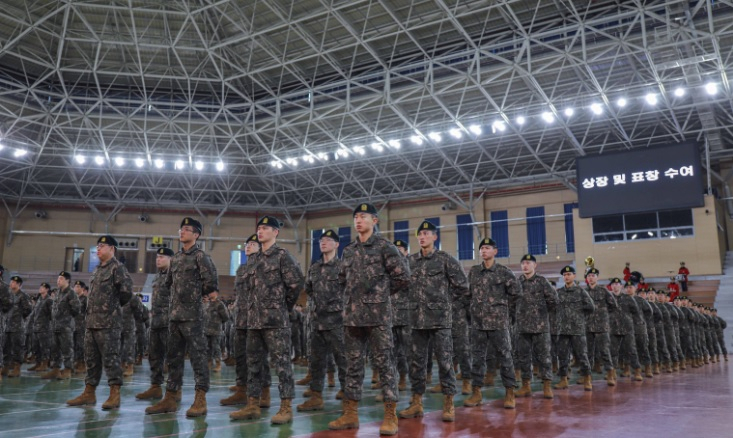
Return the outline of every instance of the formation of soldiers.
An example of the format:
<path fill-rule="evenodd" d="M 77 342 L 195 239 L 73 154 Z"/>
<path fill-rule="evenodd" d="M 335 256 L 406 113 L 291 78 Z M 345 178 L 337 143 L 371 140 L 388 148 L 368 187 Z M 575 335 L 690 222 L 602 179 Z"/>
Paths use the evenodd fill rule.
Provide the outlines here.
<path fill-rule="evenodd" d="M 367 360 L 373 369 L 372 388 L 381 390 L 377 400 L 385 405 L 380 434 L 391 435 L 398 433 L 398 419 L 424 416 L 423 397 L 427 391 L 443 395 L 442 421 L 455 422 L 454 397 L 461 390 L 464 406 L 477 406 L 483 403 L 482 387 L 493 386 L 498 369 L 505 389 L 504 408 L 515 409 L 515 397 L 532 396 L 532 378 L 542 380 L 542 397 L 552 400 L 554 391 L 570 388 L 571 358 L 579 368 L 579 385 L 592 392 L 592 371 L 604 372 L 608 386 L 617 385 L 620 376 L 639 382 L 662 372 L 673 373 L 728 358 L 723 336 L 726 323 L 716 312 L 679 295 L 671 302 L 667 293 L 639 286 L 644 277 L 634 271 L 625 282 L 616 277 L 601 287 L 597 268 L 589 267 L 580 282 L 572 265 L 562 268 L 559 288 L 537 273 L 537 259 L 530 253 L 521 258 L 519 276 L 496 261 L 497 243 L 489 237 L 479 241 L 480 262 L 466 273 L 457 259 L 435 247 L 439 229 L 426 219 L 417 229 L 418 251 L 409 254 L 407 241 L 388 241 L 378 234 L 378 212 L 372 204 L 359 204 L 353 214 L 357 237 L 338 254 L 340 236 L 333 230 L 325 231 L 318 242 L 322 255 L 304 274 L 295 258 L 277 244 L 281 223 L 273 216 L 262 217 L 245 244 L 246 263 L 238 267 L 235 280 L 236 301 L 228 306 L 220 300 L 216 266 L 196 242 L 204 230 L 200 222 L 186 216 L 179 228 L 180 250 L 158 249 L 150 312 L 132 292 L 132 278 L 116 256 L 117 241 L 108 234 L 97 239 L 98 264 L 88 286 L 77 280 L 72 289 L 70 272 L 60 272 L 55 288 L 44 282 L 33 300 L 22 290 L 23 279 L 15 275 L 8 286 L 0 279 L 0 310 L 3 314 L 0 348 L 2 376 L 19 377 L 26 344 L 36 364 L 28 370 L 45 371 L 44 378 L 67 379 L 74 373 L 85 374 L 85 390 L 66 404 L 71 406 L 94 405 L 103 368 L 111 391 L 102 409 L 120 408 L 120 388 L 147 351 L 150 367 L 150 387 L 135 396 L 139 400 L 159 400 L 145 409 L 147 415 L 177 411 L 181 399 L 184 359 L 188 356 L 194 371 L 195 403 L 185 412 L 190 418 L 206 414 L 210 371 L 220 371 L 223 348 L 236 371 L 236 381 L 220 405 L 238 407 L 230 415 L 232 420 L 258 419 L 271 404 L 271 366 L 278 378 L 279 411 L 270 419 L 273 424 L 286 424 L 294 419 L 291 402 L 295 395 L 293 363 L 308 365 L 308 375 L 297 384 L 308 384 L 307 400 L 295 408 L 300 411 L 323 411 L 325 378 L 330 386 L 340 385 L 336 398 L 342 401 L 342 415 L 327 425 L 331 429 L 359 428 L 358 412 Z M 409 377 L 410 403 L 398 412 L 399 391 L 407 391 Z M 296 304 L 302 291 L 308 296 L 303 316 Z M 433 358 L 438 368 L 439 383 L 431 388 Z"/>

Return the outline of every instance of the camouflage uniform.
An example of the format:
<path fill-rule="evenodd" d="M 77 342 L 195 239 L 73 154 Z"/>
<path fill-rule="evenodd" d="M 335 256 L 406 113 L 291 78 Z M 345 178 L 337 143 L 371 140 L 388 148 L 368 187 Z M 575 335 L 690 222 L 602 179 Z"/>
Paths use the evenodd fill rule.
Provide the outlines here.
<path fill-rule="evenodd" d="M 221 300 L 217 299 L 214 301 L 207 301 L 205 308 L 205 334 L 207 338 L 208 348 L 208 359 L 219 361 L 221 357 L 220 339 L 222 335 L 222 328 L 224 323 L 229 320 L 229 315 L 224 304 Z"/>
<path fill-rule="evenodd" d="M 79 313 L 75 316 L 74 343 L 74 361 L 84 362 L 84 338 L 86 326 L 86 314 L 88 302 L 88 297 L 83 294 L 81 296 L 77 296 L 80 306 Z"/>
<path fill-rule="evenodd" d="M 434 250 L 431 254 L 425 255 L 420 251 L 409 256 L 409 264 L 411 275 L 411 283 L 409 288 L 410 322 L 412 329 L 412 339 L 410 377 L 412 394 L 424 394 L 426 389 L 426 363 L 429 359 L 428 354 L 428 343 L 432 339 L 437 358 L 441 388 L 444 395 L 452 395 L 456 393 L 453 365 L 452 324 L 452 303 L 456 301 L 466 301 L 468 296 L 468 282 L 463 268 L 455 258 L 440 250 Z"/>
<path fill-rule="evenodd" d="M 37 363 L 45 362 L 50 360 L 51 347 L 52 341 L 53 313 L 54 301 L 48 294 L 45 298 L 39 297 L 34 314 L 33 327 L 33 331 L 36 335 L 37 349 Z"/>
<path fill-rule="evenodd" d="M 552 380 L 552 366 L 550 352 L 551 347 L 550 324 L 550 315 L 554 314 L 558 299 L 557 292 L 544 277 L 536 274 L 528 279 L 523 274 L 519 277 L 522 293 L 517 301 L 516 318 L 517 323 L 519 359 L 518 364 L 521 370 L 523 380 L 530 380 L 532 376 L 532 366 L 533 360 L 540 365 L 540 376 L 542 380 Z"/>
<path fill-rule="evenodd" d="M 121 347 L 120 356 L 123 364 L 133 364 L 134 360 L 136 340 L 137 321 L 142 320 L 142 313 L 144 308 L 138 296 L 134 294 L 129 302 L 122 308 L 123 322 L 122 326 L 121 341 L 120 343 Z"/>
<path fill-rule="evenodd" d="M 671 316 L 673 328 L 673 333 L 672 333 L 674 345 L 676 352 L 677 361 L 681 362 L 685 360 L 684 352 L 682 348 L 681 341 L 680 326 L 680 322 L 684 317 L 684 315 L 680 309 L 676 307 L 673 303 L 665 303 L 666 307 L 667 306 Z M 668 340 L 668 347 L 670 345 Z"/>
<path fill-rule="evenodd" d="M 253 277 L 244 280 L 251 285 L 250 294 L 247 298 L 247 366 L 248 370 L 247 391 L 249 397 L 259 398 L 265 378 L 262 374 L 263 362 L 267 361 L 268 351 L 279 378 L 278 388 L 281 399 L 292 399 L 294 395 L 294 386 L 291 356 L 291 334 L 289 314 L 304 286 L 304 278 L 298 262 L 289 252 L 274 244 L 269 248 L 252 257 L 255 263 L 247 266 L 246 277 Z"/>
<path fill-rule="evenodd" d="M 195 390 L 209 392 L 209 372 L 206 354 L 206 340 L 203 329 L 203 296 L 218 291 L 218 279 L 216 267 L 210 257 L 196 244 L 185 251 L 181 249 L 172 257 L 165 283 L 171 294 L 168 348 L 166 358 L 169 368 L 167 391 L 175 392 L 181 390 L 184 368 L 184 356 L 187 349 L 190 357 L 190 362 L 194 371 Z"/>
<path fill-rule="evenodd" d="M 633 297 L 639 310 L 639 313 L 633 314 L 634 320 L 634 328 L 637 352 L 639 356 L 640 363 L 644 366 L 651 365 L 651 358 L 649 350 L 649 340 L 646 321 L 653 312 L 650 304 L 642 298 L 638 296 Z"/>
<path fill-rule="evenodd" d="M 150 324 L 150 317 L 147 308 L 141 303 L 141 310 L 140 319 L 135 321 L 136 329 L 136 356 L 142 357 L 145 353 L 147 342 L 148 329 Z"/>
<path fill-rule="evenodd" d="M 727 356 L 728 353 L 725 345 L 724 336 L 724 331 L 727 327 L 727 322 L 716 314 L 715 318 L 717 318 L 719 323 L 715 335 L 717 337 L 721 350 L 721 354 Z"/>
<path fill-rule="evenodd" d="M 690 359 L 697 357 L 692 339 L 692 322 L 693 318 L 692 311 L 686 307 L 679 307 L 680 314 L 682 315 L 679 320 L 680 332 L 680 342 L 685 358 Z"/>
<path fill-rule="evenodd" d="M 392 354 L 394 346 L 392 336 L 392 308 L 390 295 L 406 291 L 409 285 L 410 273 L 407 261 L 392 243 L 375 233 L 364 242 L 356 239 L 343 249 L 343 261 L 339 274 L 339 281 L 344 291 L 344 332 L 347 371 L 345 393 L 347 399 L 357 401 L 361 400 L 362 385 L 364 378 L 364 365 L 367 354 L 366 347 L 368 343 L 373 366 L 378 370 L 384 402 L 396 402 L 398 394 L 394 372 Z"/>
<path fill-rule="evenodd" d="M 471 346 L 469 338 L 470 314 L 469 306 L 470 300 L 467 296 L 452 303 L 452 324 L 451 331 L 454 355 L 454 362 L 459 364 L 463 380 L 467 380 L 471 379 Z M 428 354 L 428 363 L 432 365 L 432 354 Z M 432 366 L 429 371 L 432 372 Z"/>
<path fill-rule="evenodd" d="M 4 334 L 5 330 L 4 321 L 4 314 L 10 310 L 13 305 L 13 301 L 12 294 L 9 289 L 8 285 L 0 277 L 0 368 L 2 368 L 4 359 L 3 349 L 4 343 Z"/>
<path fill-rule="evenodd" d="M 619 356 L 622 350 L 626 359 L 630 366 L 636 369 L 641 367 L 639 361 L 635 342 L 634 321 L 634 316 L 640 312 L 635 300 L 630 296 L 622 292 L 619 296 L 615 296 L 618 306 L 618 311 L 611 312 L 609 316 L 610 322 L 611 344 L 611 353 L 613 360 L 614 368 L 619 368 Z"/>
<path fill-rule="evenodd" d="M 587 353 L 586 330 L 586 317 L 594 312 L 595 308 L 594 302 L 586 291 L 578 286 L 564 286 L 558 289 L 558 303 L 556 315 L 558 327 L 558 333 L 557 346 L 560 365 L 558 375 L 562 377 L 568 376 L 571 351 L 580 365 L 580 376 L 590 376 L 590 366 Z"/>
<path fill-rule="evenodd" d="M 674 334 L 673 332 L 672 319 L 669 309 L 663 303 L 655 302 L 654 306 L 659 310 L 661 317 L 659 321 L 655 321 L 655 329 L 657 336 L 657 343 L 658 357 L 659 361 L 666 364 L 670 362 L 676 362 L 676 350 L 674 350 L 674 345 L 670 342 Z"/>
<path fill-rule="evenodd" d="M 80 304 L 77 295 L 71 288 L 68 287 L 62 290 L 59 290 L 53 304 L 54 334 L 54 346 L 51 359 L 53 363 L 53 368 L 61 368 L 62 363 L 64 369 L 71 369 L 73 362 L 73 338 L 75 323 L 75 317 L 80 311 Z"/>
<path fill-rule="evenodd" d="M 342 262 L 336 257 L 326 262 L 322 259 L 313 263 L 309 269 L 305 285 L 306 292 L 310 303 L 312 328 L 310 334 L 311 349 L 309 367 L 312 378 L 310 385 L 311 391 L 322 392 L 329 354 L 332 354 L 338 368 L 338 377 L 342 390 L 345 386 L 346 380 L 346 361 L 344 349 L 343 298 L 341 285 L 338 277 Z"/>
<path fill-rule="evenodd" d="M 393 296 L 391 302 L 392 302 L 393 322 L 392 328 L 394 345 L 393 354 L 393 358 L 396 363 L 396 370 L 401 375 L 406 375 L 409 371 L 408 362 L 412 343 L 411 339 L 410 312 L 410 304 L 406 293 L 400 293 Z"/>
<path fill-rule="evenodd" d="M 658 347 L 656 329 L 657 322 L 662 320 L 662 316 L 660 311 L 654 304 L 647 301 L 651 310 L 651 313 L 645 314 L 647 327 L 647 331 L 649 343 L 649 349 L 650 359 L 652 364 L 659 364 Z"/>
<path fill-rule="evenodd" d="M 291 331 L 291 341 L 292 347 L 295 357 L 299 359 L 303 356 L 304 351 L 302 343 L 303 315 L 294 308 L 290 310 L 289 315 Z"/>
<path fill-rule="evenodd" d="M 4 351 L 5 357 L 4 361 L 6 365 L 19 364 L 23 364 L 23 352 L 25 339 L 24 324 L 24 318 L 28 317 L 33 309 L 29 296 L 21 290 L 16 293 L 11 292 L 13 304 L 12 307 L 5 316 L 6 320 L 5 327 L 5 342 Z"/>
<path fill-rule="evenodd" d="M 618 306 L 615 298 L 609 290 L 602 286 L 598 285 L 593 288 L 588 287 L 587 291 L 594 303 L 595 309 L 592 314 L 588 315 L 586 323 L 587 348 L 591 369 L 594 363 L 595 351 L 599 350 L 604 366 L 604 370 L 608 371 L 614 368 L 610 352 L 610 332 L 609 312 L 614 312 L 618 310 Z"/>
<path fill-rule="evenodd" d="M 510 319 L 510 308 L 515 307 L 515 302 L 522 293 L 521 286 L 511 271 L 505 266 L 495 263 L 488 269 L 482 263 L 471 268 L 469 275 L 469 293 L 471 297 L 471 339 L 473 343 L 472 358 L 472 387 L 482 387 L 486 368 L 486 356 L 487 350 L 492 349 L 496 352 L 501 364 L 501 373 L 503 385 L 507 388 L 513 387 L 515 383 L 515 377 L 509 329 Z"/>
<path fill-rule="evenodd" d="M 110 386 L 123 384 L 121 366 L 119 354 L 120 350 L 120 337 L 122 313 L 122 307 L 132 298 L 132 281 L 127 270 L 123 264 L 114 257 L 105 263 L 97 266 L 91 277 L 86 320 L 86 331 L 84 340 L 85 348 L 85 359 L 87 368 L 86 385 L 97 387 L 101 378 L 103 365 Z"/>
<path fill-rule="evenodd" d="M 169 335 L 169 322 L 170 290 L 165 281 L 168 271 L 158 271 L 153 282 L 152 289 L 151 308 L 152 314 L 150 328 L 149 347 L 148 347 L 151 372 L 151 385 L 162 385 L 164 381 L 163 374 Z"/>

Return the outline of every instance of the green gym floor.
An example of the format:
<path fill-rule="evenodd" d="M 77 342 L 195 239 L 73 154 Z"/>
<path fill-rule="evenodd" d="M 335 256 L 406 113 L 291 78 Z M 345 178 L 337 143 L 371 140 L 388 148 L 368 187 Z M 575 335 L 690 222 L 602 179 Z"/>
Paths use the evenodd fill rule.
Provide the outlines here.
<path fill-rule="evenodd" d="M 400 435 L 404 437 L 564 436 L 575 437 L 650 437 L 730 436 L 729 415 L 733 410 L 733 395 L 728 363 L 724 362 L 676 374 L 663 374 L 638 384 L 622 378 L 614 389 L 607 386 L 600 375 L 594 375 L 594 392 L 585 392 L 580 385 L 572 385 L 569 390 L 556 391 L 555 400 L 543 400 L 539 383 L 532 384 L 535 392 L 531 398 L 517 399 L 517 410 L 502 409 L 503 388 L 498 385 L 484 391 L 484 405 L 477 408 L 462 408 L 463 395 L 456 395 L 456 423 L 443 423 L 440 419 L 442 395 L 429 393 L 425 398 L 425 418 L 399 421 Z M 324 390 L 325 411 L 305 413 L 295 412 L 292 425 L 270 426 L 270 417 L 278 411 L 277 378 L 273 377 L 273 407 L 263 410 L 263 418 L 257 421 L 231 422 L 228 415 L 237 408 L 219 406 L 219 400 L 229 395 L 228 387 L 234 380 L 234 367 L 223 367 L 221 374 L 212 373 L 211 389 L 207 396 L 208 416 L 187 420 L 185 411 L 193 401 L 192 371 L 187 363 L 181 407 L 177 413 L 149 416 L 142 411 L 152 403 L 135 400 L 134 395 L 148 387 L 147 361 L 143 366 L 135 366 L 135 376 L 127 378 L 122 389 L 122 406 L 118 411 L 102 411 L 101 406 L 108 394 L 108 387 L 100 385 L 97 392 L 97 406 L 69 408 L 64 402 L 80 393 L 84 386 L 82 378 L 76 376 L 69 381 L 43 381 L 24 364 L 21 378 L 4 378 L 0 386 L 0 437 L 126 437 L 139 436 L 288 437 L 293 436 L 356 437 L 377 436 L 383 413 L 382 405 L 375 402 L 376 390 L 369 389 L 368 378 L 359 410 L 360 430 L 327 432 L 327 423 L 340 416 L 340 402 L 334 399 L 338 387 Z M 304 387 L 298 385 L 293 405 L 302 403 Z M 398 411 L 408 406 L 409 392 L 400 396 Z M 304 376 L 306 368 L 295 366 L 296 380 Z"/>

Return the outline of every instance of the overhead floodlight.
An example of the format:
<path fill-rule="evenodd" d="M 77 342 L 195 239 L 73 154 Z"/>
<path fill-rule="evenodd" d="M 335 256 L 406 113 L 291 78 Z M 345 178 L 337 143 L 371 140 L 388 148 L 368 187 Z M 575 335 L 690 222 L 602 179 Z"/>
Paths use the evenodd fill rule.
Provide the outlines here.
<path fill-rule="evenodd" d="M 716 83 L 710 82 L 705 85 L 705 89 L 706 91 L 709 95 L 713 95 L 717 94 L 718 90 L 718 87 Z"/>
<path fill-rule="evenodd" d="M 277 167 L 278 161 L 279 160 L 272 160 L 270 163 L 271 166 L 273 167 Z"/>
<path fill-rule="evenodd" d="M 418 145 L 418 146 L 423 144 L 423 138 L 417 135 L 414 135 L 410 137 L 411 142 L 416 145 Z"/>
<path fill-rule="evenodd" d="M 328 158 L 328 154 L 321 152 L 322 153 L 318 153 L 317 156 L 320 160 L 324 161 L 328 161 L 329 157 Z"/>
<path fill-rule="evenodd" d="M 617 106 L 621 108 L 625 107 L 627 104 L 627 99 L 622 97 L 617 100 Z"/>
<path fill-rule="evenodd" d="M 19 158 L 24 156 L 27 155 L 28 151 L 24 149 L 16 149 L 13 155 L 15 156 L 13 157 Z"/>
<path fill-rule="evenodd" d="M 97 165 L 103 165 L 105 161 L 103 157 L 101 156 L 96 156 L 94 160 Z"/>
<path fill-rule="evenodd" d="M 674 95 L 677 97 L 683 97 L 685 94 L 685 89 L 681 87 L 677 87 L 674 91 Z"/>
<path fill-rule="evenodd" d="M 659 102 L 658 101 L 656 94 L 650 93 L 645 96 L 645 98 L 646 102 L 650 105 L 655 105 Z"/>
<path fill-rule="evenodd" d="M 279 162 L 278 160 L 277 167 L 278 169 L 282 169 L 283 167 L 283 166 L 282 162 Z"/>
<path fill-rule="evenodd" d="M 574 115 L 574 109 L 569 107 L 564 110 L 564 112 L 565 116 L 570 117 Z"/>
<path fill-rule="evenodd" d="M 224 164 L 222 161 L 218 161 L 215 166 L 216 170 L 220 172 L 224 170 Z"/>
<path fill-rule="evenodd" d="M 543 112 L 541 116 L 544 121 L 548 123 L 552 123 L 554 121 L 554 117 L 552 113 L 548 111 L 544 112 Z"/>
<path fill-rule="evenodd" d="M 285 161 L 290 165 L 294 167 L 295 167 L 298 165 L 298 161 L 297 158 L 289 158 Z"/>
<path fill-rule="evenodd" d="M 384 148 L 383 147 L 380 143 L 375 142 L 370 145 L 370 146 L 372 149 L 378 152 L 383 152 Z"/>
<path fill-rule="evenodd" d="M 365 155 L 366 151 L 364 147 L 362 146 L 355 146 L 354 148 L 353 146 L 353 150 L 356 154 L 363 155 L 361 156 Z"/>
<path fill-rule="evenodd" d="M 391 139 L 393 140 L 389 140 L 388 145 L 393 148 L 395 149 L 399 149 L 401 146 L 401 144 L 399 140 Z"/>
<path fill-rule="evenodd" d="M 194 165 L 195 169 L 199 171 L 203 170 L 204 166 L 204 163 L 201 161 L 199 160 L 194 163 Z"/>
<path fill-rule="evenodd" d="M 349 154 L 349 152 L 347 148 L 343 146 L 337 150 L 335 156 L 337 160 L 340 157 L 347 157 Z"/>
<path fill-rule="evenodd" d="M 81 165 L 85 164 L 86 160 L 86 157 L 82 155 L 76 155 L 75 154 L 74 159 L 77 163 Z"/>
<path fill-rule="evenodd" d="M 496 122 L 492 123 L 492 128 L 494 131 L 495 133 L 498 129 L 498 131 L 502 132 L 506 130 L 506 126 L 504 122 L 502 121 L 494 121 Z"/>
<path fill-rule="evenodd" d="M 178 170 L 182 170 L 184 167 L 184 161 L 180 160 L 176 160 L 174 164 L 174 168 Z"/>
<path fill-rule="evenodd" d="M 524 125 L 526 122 L 526 118 L 523 116 L 518 116 L 516 119 L 516 123 L 519 125 Z"/>
<path fill-rule="evenodd" d="M 121 157 L 115 157 L 114 161 L 117 166 L 120 167 L 124 166 L 125 164 L 125 159 Z"/>
<path fill-rule="evenodd" d="M 4 149 L 5 146 L 1 143 L 0 144 L 0 150 Z"/>
<path fill-rule="evenodd" d="M 435 142 L 439 142 L 442 141 L 442 137 L 440 133 L 434 132 L 432 132 L 428 134 L 428 137 Z"/>
<path fill-rule="evenodd" d="M 469 126 L 469 131 L 478 136 L 482 134 L 482 130 L 480 125 L 474 124 Z"/>
<path fill-rule="evenodd" d="M 134 162 L 136 167 L 141 168 L 144 166 L 145 162 L 145 160 L 141 158 L 138 158 L 134 160 Z"/>
<path fill-rule="evenodd" d="M 161 159 L 155 159 L 154 162 L 154 166 L 159 169 L 163 168 L 164 166 L 164 161 Z"/>
<path fill-rule="evenodd" d="M 458 139 L 462 138 L 462 133 L 459 129 L 455 128 L 449 130 L 450 135 L 455 138 Z"/>
<path fill-rule="evenodd" d="M 601 115 L 603 112 L 602 106 L 598 103 L 593 103 L 590 107 L 591 111 L 596 115 Z"/>

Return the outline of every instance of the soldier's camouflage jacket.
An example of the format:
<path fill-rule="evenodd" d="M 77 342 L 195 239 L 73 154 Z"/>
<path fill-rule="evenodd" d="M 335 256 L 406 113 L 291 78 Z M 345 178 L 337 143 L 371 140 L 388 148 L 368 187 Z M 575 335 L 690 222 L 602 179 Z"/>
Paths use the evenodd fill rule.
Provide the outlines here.
<path fill-rule="evenodd" d="M 75 326 L 74 330 L 78 332 L 83 332 L 86 327 L 86 311 L 88 303 L 88 299 L 86 295 L 80 295 L 82 296 L 77 295 L 78 300 L 80 304 L 80 308 L 79 312 L 75 317 Z"/>
<path fill-rule="evenodd" d="M 637 304 L 640 311 L 639 313 L 634 315 L 634 319 L 635 329 L 638 332 L 642 327 L 645 331 L 647 325 L 646 321 L 651 320 L 653 321 L 653 310 L 650 304 L 644 299 L 636 295 L 632 297 Z"/>
<path fill-rule="evenodd" d="M 632 297 L 622 292 L 619 296 L 614 296 L 618 305 L 618 311 L 610 313 L 609 317 L 610 321 L 610 333 L 613 335 L 632 335 L 635 333 L 634 328 L 634 315 L 641 313 L 636 302 Z"/>
<path fill-rule="evenodd" d="M 165 283 L 165 280 L 167 276 L 167 270 L 165 271 L 158 271 L 153 282 L 152 288 L 151 309 L 152 316 L 151 321 L 151 329 L 158 329 L 167 328 L 169 324 L 170 294 L 170 290 Z"/>
<path fill-rule="evenodd" d="M 517 301 L 516 312 L 517 329 L 518 333 L 543 333 L 550 332 L 550 315 L 555 313 L 558 300 L 557 292 L 545 277 L 536 274 L 528 279 L 522 273 L 519 277 L 522 293 Z"/>
<path fill-rule="evenodd" d="M 45 299 L 39 296 L 39 298 L 35 308 L 34 314 L 33 331 L 37 333 L 52 332 L 53 318 L 53 307 L 54 303 L 52 299 L 48 294 Z"/>
<path fill-rule="evenodd" d="M 587 315 L 591 314 L 595 309 L 594 302 L 584 289 L 577 285 L 569 287 L 564 286 L 558 289 L 558 304 L 556 314 L 557 334 L 562 335 L 585 335 L 586 331 L 586 321 Z"/>
<path fill-rule="evenodd" d="M 311 312 L 311 322 L 313 329 L 321 331 L 326 330 L 332 330 L 343 326 L 343 295 L 342 286 L 339 280 L 339 272 L 341 268 L 342 261 L 335 257 L 325 263 L 322 258 L 313 263 L 309 269 L 305 285 L 306 292 L 310 300 L 309 305 Z"/>
<path fill-rule="evenodd" d="M 72 289 L 68 287 L 64 289 L 59 289 L 53 304 L 53 310 L 54 330 L 59 331 L 70 328 L 74 332 L 75 322 L 75 317 L 80 311 L 80 304 L 77 295 Z"/>
<path fill-rule="evenodd" d="M 29 296 L 21 290 L 16 293 L 11 292 L 13 304 L 9 312 L 5 316 L 6 320 L 5 327 L 5 332 L 22 332 L 24 328 L 24 319 L 32 312 L 33 308 Z"/>
<path fill-rule="evenodd" d="M 171 292 L 170 321 L 203 321 L 203 296 L 219 290 L 217 270 L 210 256 L 203 251 L 197 243 L 186 251 L 181 248 L 171 259 L 170 269 L 167 274 L 165 283 Z"/>
<path fill-rule="evenodd" d="M 522 292 L 520 284 L 512 272 L 506 267 L 495 262 L 489 269 L 483 263 L 473 266 L 469 273 L 469 293 L 471 298 L 470 311 L 472 328 L 479 330 L 497 330 L 509 328 L 510 316 L 515 310 L 516 301 Z"/>
<path fill-rule="evenodd" d="M 91 277 L 87 309 L 86 328 L 91 329 L 98 329 L 121 328 L 122 314 L 121 307 L 132 298 L 132 281 L 125 266 L 114 257 L 103 264 L 96 267 Z"/>
<path fill-rule="evenodd" d="M 236 297 L 235 311 L 233 316 L 236 329 L 247 329 L 247 312 L 251 294 L 251 290 L 253 286 L 254 270 L 254 260 L 257 254 L 253 254 L 247 258 L 246 263 L 240 265 L 237 269 L 234 282 L 234 289 Z"/>
<path fill-rule="evenodd" d="M 597 285 L 593 289 L 588 286 L 587 291 L 595 306 L 594 312 L 588 315 L 586 322 L 586 331 L 593 333 L 607 333 L 610 331 L 609 312 L 613 312 L 618 309 L 618 305 L 613 294 L 604 287 Z"/>
<path fill-rule="evenodd" d="M 218 300 L 207 302 L 204 321 L 205 321 L 204 329 L 206 336 L 213 336 L 221 334 L 223 330 L 222 328 L 224 323 L 229 320 L 229 315 L 225 305 L 221 300 L 217 299 Z"/>
<path fill-rule="evenodd" d="M 123 331 L 131 331 L 136 329 L 138 321 L 142 321 L 143 317 L 143 312 L 146 311 L 142 303 L 137 295 L 133 295 L 128 303 L 122 307 L 123 323 Z"/>

